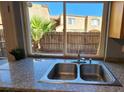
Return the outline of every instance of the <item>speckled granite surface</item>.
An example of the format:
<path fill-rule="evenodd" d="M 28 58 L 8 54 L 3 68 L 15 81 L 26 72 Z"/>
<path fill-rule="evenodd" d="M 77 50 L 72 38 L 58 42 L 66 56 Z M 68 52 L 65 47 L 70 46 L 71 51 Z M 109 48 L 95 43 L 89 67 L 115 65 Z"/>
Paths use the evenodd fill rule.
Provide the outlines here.
<path fill-rule="evenodd" d="M 56 84 L 44 83 L 40 83 L 38 82 L 40 79 L 44 74 L 52 63 L 53 64 L 60 62 L 68 62 L 72 60 L 54 59 L 38 59 L 28 58 L 17 62 L 9 62 L 8 64 L 7 60 L 0 60 L 0 91 L 76 91 L 93 92 L 103 92 L 101 91 L 107 92 L 112 91 L 110 92 L 124 91 L 124 63 L 118 63 L 120 62 L 112 63 L 106 62 L 106 63 L 119 80 L 122 83 L 123 87 L 115 86 L 111 86 L 93 85 L 75 84 Z"/>

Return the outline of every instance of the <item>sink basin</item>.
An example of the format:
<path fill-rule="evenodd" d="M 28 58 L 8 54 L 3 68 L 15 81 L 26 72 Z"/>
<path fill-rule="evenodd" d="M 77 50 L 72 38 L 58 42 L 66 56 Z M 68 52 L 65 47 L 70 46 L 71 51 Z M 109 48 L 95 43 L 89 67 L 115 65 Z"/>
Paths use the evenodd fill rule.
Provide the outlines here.
<path fill-rule="evenodd" d="M 50 79 L 54 79 L 67 80 L 71 80 L 76 79 L 77 75 L 77 66 L 74 64 L 60 63 L 59 63 L 55 65 L 48 75 L 49 80 Z"/>
<path fill-rule="evenodd" d="M 80 65 L 80 75 L 81 79 L 88 81 L 92 81 L 103 82 L 112 82 L 112 80 L 109 74 L 101 65 L 97 64 L 84 64 Z"/>
<path fill-rule="evenodd" d="M 92 64 L 86 63 L 80 63 L 82 64 L 74 63 L 57 63 L 53 65 L 51 65 L 51 66 L 43 77 L 41 78 L 40 82 L 55 83 L 68 83 L 85 84 L 91 84 L 108 85 L 121 86 L 120 82 L 119 82 L 110 70 L 106 67 L 106 65 L 101 62 L 92 62 Z"/>

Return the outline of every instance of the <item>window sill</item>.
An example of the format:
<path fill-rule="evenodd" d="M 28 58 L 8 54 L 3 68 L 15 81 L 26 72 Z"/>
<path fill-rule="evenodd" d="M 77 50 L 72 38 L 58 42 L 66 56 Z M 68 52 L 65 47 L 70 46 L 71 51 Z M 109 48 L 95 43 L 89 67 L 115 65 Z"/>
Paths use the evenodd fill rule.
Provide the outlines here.
<path fill-rule="evenodd" d="M 56 58 L 69 59 L 77 59 L 78 58 L 77 54 L 70 55 L 58 54 L 45 54 L 41 53 L 43 54 L 40 53 L 38 54 L 32 54 L 28 55 L 28 57 L 39 58 Z M 103 56 L 95 55 L 89 55 L 91 54 L 83 55 L 81 53 L 81 57 L 83 57 L 87 59 L 92 58 L 92 59 L 96 59 L 103 60 L 105 58 Z"/>

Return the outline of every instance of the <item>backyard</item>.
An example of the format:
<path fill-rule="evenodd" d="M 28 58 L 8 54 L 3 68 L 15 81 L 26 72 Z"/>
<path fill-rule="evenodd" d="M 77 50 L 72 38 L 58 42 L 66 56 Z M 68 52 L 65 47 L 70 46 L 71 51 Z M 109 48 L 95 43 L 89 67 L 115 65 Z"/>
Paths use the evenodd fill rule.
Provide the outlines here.
<path fill-rule="evenodd" d="M 55 2 L 57 3 L 51 2 L 31 2 L 29 5 L 29 12 L 30 26 L 31 36 L 31 40 L 32 46 L 31 44 L 32 53 L 55 54 L 63 54 L 64 52 L 72 54 L 78 53 L 80 50 L 82 54 L 86 54 L 97 55 L 99 51 L 100 45 L 101 31 L 102 19 L 102 10 L 103 4 L 101 3 L 72 3 L 67 3 L 66 5 L 67 9 L 64 11 L 67 13 L 64 18 L 63 11 L 64 13 L 63 7 L 63 3 L 61 2 Z M 100 13 L 95 16 L 92 13 L 92 16 L 88 16 L 87 13 L 84 17 L 83 13 L 85 12 L 82 12 L 80 16 L 78 12 L 74 12 L 70 10 L 72 9 L 76 10 L 77 8 L 80 10 L 78 7 L 82 8 L 83 7 L 87 7 L 92 5 L 93 6 L 97 6 L 95 11 L 99 9 L 97 7 L 101 8 L 101 9 Z M 60 7 L 60 10 L 55 9 L 55 8 L 57 5 L 59 9 Z M 70 14 L 73 13 L 75 14 Z"/>

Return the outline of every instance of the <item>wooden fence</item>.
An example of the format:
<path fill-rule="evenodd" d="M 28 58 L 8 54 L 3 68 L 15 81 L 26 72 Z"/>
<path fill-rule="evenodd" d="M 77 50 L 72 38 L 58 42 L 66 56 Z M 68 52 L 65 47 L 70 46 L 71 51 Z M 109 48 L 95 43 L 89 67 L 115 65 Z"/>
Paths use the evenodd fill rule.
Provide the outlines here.
<path fill-rule="evenodd" d="M 67 32 L 67 52 L 70 53 L 76 53 L 80 50 L 83 52 L 81 53 L 88 54 L 96 54 L 98 49 L 100 38 L 100 32 Z M 59 53 L 63 52 L 64 45 L 63 40 L 64 42 L 64 37 L 63 32 L 49 32 L 49 33 L 44 35 L 41 40 L 40 43 L 41 48 L 40 51 L 43 52 L 48 52 Z"/>

